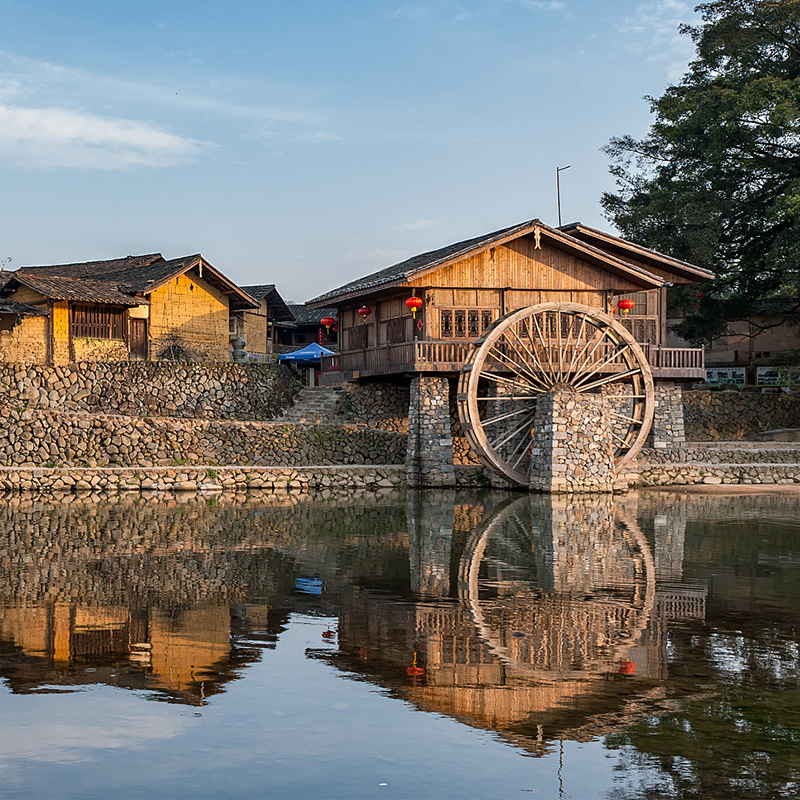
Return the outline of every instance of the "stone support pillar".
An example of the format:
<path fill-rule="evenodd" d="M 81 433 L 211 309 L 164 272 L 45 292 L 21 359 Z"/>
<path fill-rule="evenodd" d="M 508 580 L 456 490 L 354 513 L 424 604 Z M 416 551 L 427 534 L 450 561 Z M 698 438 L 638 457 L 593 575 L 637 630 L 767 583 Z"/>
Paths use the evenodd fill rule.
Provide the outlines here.
<path fill-rule="evenodd" d="M 538 399 L 532 434 L 535 443 L 532 449 L 529 484 L 531 491 L 555 493 L 610 492 L 614 490 L 614 447 L 606 398 L 601 395 L 575 393 L 569 390 L 557 390 Z"/>
<path fill-rule="evenodd" d="M 680 385 L 658 383 L 655 389 L 654 415 L 650 437 L 650 446 L 657 449 L 665 449 L 685 445 L 685 434 L 682 389 Z"/>
<path fill-rule="evenodd" d="M 453 490 L 446 490 L 442 492 L 426 493 L 423 503 L 420 492 L 409 492 L 406 501 L 409 548 L 409 565 L 412 590 L 416 595 L 431 598 L 448 598 L 450 591 L 450 567 L 455 497 Z"/>
<path fill-rule="evenodd" d="M 449 383 L 446 377 L 418 376 L 412 379 L 410 395 L 406 465 L 407 482 L 410 487 L 454 487 L 455 479 L 452 434 L 449 410 Z"/>

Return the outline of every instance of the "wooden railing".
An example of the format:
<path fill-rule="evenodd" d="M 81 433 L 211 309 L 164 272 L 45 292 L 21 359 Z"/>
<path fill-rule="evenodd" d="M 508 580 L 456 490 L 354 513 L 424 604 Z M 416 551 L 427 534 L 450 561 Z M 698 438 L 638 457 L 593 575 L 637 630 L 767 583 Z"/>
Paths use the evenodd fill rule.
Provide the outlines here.
<path fill-rule="evenodd" d="M 466 359 L 472 347 L 472 341 L 437 341 L 433 340 L 387 345 L 379 347 L 344 351 L 322 359 L 321 366 L 322 373 L 355 371 L 377 374 L 407 371 L 457 371 Z M 702 348 L 668 348 L 642 344 L 642 348 L 653 370 L 695 371 L 704 369 L 704 352 Z M 603 360 L 607 357 L 602 353 L 595 353 L 597 359 Z"/>
<path fill-rule="evenodd" d="M 704 348 L 671 348 L 650 346 L 646 350 L 646 355 L 651 366 L 655 369 L 704 369 Z"/>

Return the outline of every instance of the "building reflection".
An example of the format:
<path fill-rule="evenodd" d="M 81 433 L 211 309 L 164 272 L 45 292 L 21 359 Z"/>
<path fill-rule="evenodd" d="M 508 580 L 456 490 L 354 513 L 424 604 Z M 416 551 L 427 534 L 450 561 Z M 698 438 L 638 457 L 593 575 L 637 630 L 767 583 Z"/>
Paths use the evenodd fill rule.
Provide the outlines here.
<path fill-rule="evenodd" d="M 705 588 L 685 582 L 682 574 L 685 516 L 650 515 L 640 528 L 634 499 L 619 503 L 607 497 L 561 499 L 552 497 L 413 493 L 291 504 L 240 503 L 89 501 L 63 509 L 38 501 L 0 507 L 0 520 L 8 532 L 1 563 L 7 578 L 0 590 L 0 672 L 14 692 L 43 692 L 98 682 L 152 692 L 177 703 L 202 704 L 276 644 L 293 611 L 321 613 L 337 617 L 337 648 L 321 647 L 308 654 L 383 686 L 424 710 L 447 714 L 472 725 L 494 731 L 534 753 L 556 738 L 590 738 L 629 720 L 646 699 L 657 694 L 667 672 L 667 623 L 704 617 Z M 297 591 L 298 579 L 313 575 L 323 586 L 320 594 Z"/>

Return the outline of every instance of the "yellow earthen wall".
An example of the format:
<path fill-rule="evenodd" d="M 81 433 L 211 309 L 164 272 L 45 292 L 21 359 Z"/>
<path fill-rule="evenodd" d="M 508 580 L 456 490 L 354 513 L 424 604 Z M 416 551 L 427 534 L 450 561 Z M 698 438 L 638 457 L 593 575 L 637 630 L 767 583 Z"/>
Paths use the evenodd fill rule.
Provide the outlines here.
<path fill-rule="evenodd" d="M 51 359 L 54 364 L 68 364 L 71 360 L 69 346 L 69 306 L 68 301 L 54 301 L 52 305 L 52 327 L 53 335 Z"/>
<path fill-rule="evenodd" d="M 128 351 L 127 344 L 121 340 L 113 340 L 82 338 L 73 339 L 74 358 L 75 362 L 95 362 L 128 361 Z"/>
<path fill-rule="evenodd" d="M 266 301 L 262 299 L 260 308 L 258 312 L 244 312 L 244 329 L 243 333 L 246 343 L 246 352 L 261 354 L 267 354 L 266 316 L 267 312 L 266 307 Z"/>
<path fill-rule="evenodd" d="M 231 353 L 229 341 L 228 298 L 203 281 L 186 275 L 182 275 L 149 294 L 150 308 L 149 331 L 151 359 L 157 360 L 168 347 L 181 348 L 187 360 L 229 362 Z"/>
<path fill-rule="evenodd" d="M 24 317 L 10 330 L 0 332 L 0 361 L 7 363 L 34 364 L 47 364 L 47 353 L 48 319 L 44 317 Z M 46 297 L 26 287 L 20 287 L 9 299 L 22 303 L 37 304 L 46 309 Z"/>

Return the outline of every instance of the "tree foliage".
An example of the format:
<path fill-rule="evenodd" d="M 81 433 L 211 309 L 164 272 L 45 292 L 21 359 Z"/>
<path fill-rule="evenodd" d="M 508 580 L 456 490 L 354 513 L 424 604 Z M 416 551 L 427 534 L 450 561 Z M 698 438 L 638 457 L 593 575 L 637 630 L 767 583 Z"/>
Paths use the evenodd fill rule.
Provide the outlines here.
<path fill-rule="evenodd" d="M 660 99 L 648 98 L 655 119 L 648 134 L 641 141 L 628 136 L 613 139 L 605 149 L 611 160 L 618 191 L 604 195 L 601 201 L 608 217 L 629 239 L 714 271 L 718 278 L 709 286 L 694 290 L 693 310 L 677 332 L 697 343 L 724 334 L 728 322 L 745 316 L 766 301 L 789 321 L 796 321 L 800 291 L 800 0 L 720 0 L 697 6 L 703 24 L 680 29 L 694 40 L 697 56 L 680 82 L 669 87 Z"/>

